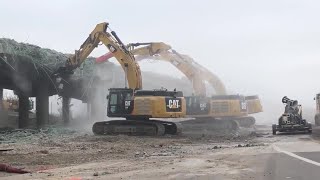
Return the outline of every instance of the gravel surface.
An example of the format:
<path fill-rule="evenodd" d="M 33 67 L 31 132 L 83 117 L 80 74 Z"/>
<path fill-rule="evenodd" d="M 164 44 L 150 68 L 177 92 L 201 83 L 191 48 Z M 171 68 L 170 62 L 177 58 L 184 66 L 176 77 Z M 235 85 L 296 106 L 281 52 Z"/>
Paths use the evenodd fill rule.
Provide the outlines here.
<path fill-rule="evenodd" d="M 188 157 L 201 154 L 205 151 L 220 151 L 227 148 L 254 147 L 263 145 L 260 143 L 256 142 L 257 135 L 253 133 L 242 136 L 233 134 L 216 136 L 209 134 L 183 134 L 179 136 L 147 137 L 141 137 L 120 135 L 116 136 L 95 136 L 88 130 L 83 130 L 57 127 L 37 130 L 4 130 L 0 131 L 0 149 L 13 149 L 9 151 L 1 152 L 0 162 L 5 163 L 20 168 L 24 168 L 33 172 L 64 167 L 77 165 L 92 162 L 100 162 L 112 160 L 129 160 L 136 161 L 137 159 L 164 158 L 170 157 L 179 158 Z M 13 174 L 4 173 L 0 173 L 0 176 L 8 176 Z"/>

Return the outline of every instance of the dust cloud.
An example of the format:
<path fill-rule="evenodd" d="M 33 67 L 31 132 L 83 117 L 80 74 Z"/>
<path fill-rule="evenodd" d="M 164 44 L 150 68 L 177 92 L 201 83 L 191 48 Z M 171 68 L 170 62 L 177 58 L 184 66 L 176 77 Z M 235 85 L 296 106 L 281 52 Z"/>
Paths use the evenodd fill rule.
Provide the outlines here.
<path fill-rule="evenodd" d="M 284 83 L 276 84 L 276 86 L 270 86 L 270 88 L 261 90 L 258 85 L 251 84 L 249 85 L 240 85 L 236 83 L 232 86 L 227 82 L 225 83 L 229 85 L 228 90 L 228 94 L 259 95 L 263 108 L 263 112 L 252 115 L 256 118 L 256 124 L 268 124 L 277 123 L 278 118 L 280 117 L 284 110 L 284 106 L 281 101 L 282 97 L 285 95 L 292 99 L 297 99 L 303 107 L 303 116 L 307 121 L 314 122 L 315 106 L 311 103 L 315 103 L 313 100 L 313 95 L 317 92 L 310 92 L 307 97 L 299 97 L 294 92 L 287 90 L 288 84 Z M 118 65 L 112 62 L 107 62 L 107 63 L 96 66 L 95 76 L 98 76 L 103 82 L 98 89 L 94 100 L 97 106 L 93 107 L 91 105 L 92 116 L 90 120 L 87 112 L 88 108 L 86 104 L 76 100 L 71 101 L 74 125 L 77 127 L 88 129 L 92 126 L 93 122 L 108 120 L 106 109 L 107 105 L 107 101 L 106 97 L 108 93 L 108 89 L 114 87 L 125 87 L 125 77 L 122 68 Z M 142 63 L 142 66 L 146 66 L 150 68 L 141 67 L 144 69 L 148 69 L 164 65 L 169 67 L 166 73 L 155 71 L 151 72 L 149 71 L 142 71 L 143 83 L 143 89 L 157 89 L 164 87 L 170 90 L 176 88 L 183 91 L 185 96 L 191 95 L 193 91 L 191 83 L 170 64 L 165 62 L 166 63 L 151 63 L 151 65 L 147 65 L 147 63 Z M 208 95 L 214 95 L 214 89 L 206 83 Z M 296 80 L 300 82 L 304 82 L 302 77 L 295 77 Z M 293 78 L 290 74 L 278 79 Z M 266 80 L 265 83 L 271 83 Z M 174 76 L 169 74 L 177 74 Z M 88 86 L 92 86 L 89 83 Z M 241 88 L 237 88 L 238 85 Z"/>
<path fill-rule="evenodd" d="M 95 76 L 99 78 L 101 83 L 99 84 L 86 84 L 87 88 L 96 87 L 94 91 L 94 96 L 92 100 L 93 103 L 88 104 L 76 99 L 72 99 L 70 104 L 71 120 L 70 127 L 75 128 L 86 131 L 91 131 L 92 125 L 95 122 L 109 120 L 113 118 L 107 117 L 107 98 L 109 88 L 121 88 L 125 87 L 125 79 L 124 75 L 123 70 L 119 64 L 111 62 L 106 62 L 102 64 L 95 65 L 95 71 L 92 78 Z M 143 85 L 143 89 L 150 90 L 155 89 L 159 89 L 163 87 L 169 90 L 177 89 L 183 91 L 184 95 L 191 95 L 193 91 L 191 83 L 184 77 L 172 77 L 168 75 L 165 75 L 148 71 L 142 71 Z M 53 113 L 61 116 L 61 100 L 55 96 L 50 99 Z"/>

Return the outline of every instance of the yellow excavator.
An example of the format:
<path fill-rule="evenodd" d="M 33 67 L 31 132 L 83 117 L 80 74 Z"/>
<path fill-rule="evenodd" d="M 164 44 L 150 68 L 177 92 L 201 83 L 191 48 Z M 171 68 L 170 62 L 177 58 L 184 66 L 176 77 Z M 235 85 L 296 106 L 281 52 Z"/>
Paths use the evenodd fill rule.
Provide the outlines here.
<path fill-rule="evenodd" d="M 162 42 L 153 42 L 151 43 L 134 43 L 127 45 L 127 46 L 131 53 L 135 55 L 136 60 L 152 59 L 153 60 L 160 60 L 169 62 L 182 72 L 192 83 L 194 92 L 194 95 L 186 97 L 187 107 L 187 117 L 197 118 L 194 120 L 190 120 L 189 122 L 194 125 L 208 123 L 217 129 L 223 128 L 224 129 L 236 129 L 240 126 L 246 127 L 250 127 L 255 124 L 255 118 L 247 115 L 262 112 L 262 108 L 259 97 L 257 96 L 227 95 L 225 86 L 217 76 L 196 62 L 191 58 L 189 56 L 180 54 L 175 51 L 168 45 Z M 215 91 L 215 95 L 211 97 L 206 96 L 206 89 L 204 81 L 210 82 Z M 109 53 L 98 58 L 97 58 L 96 62 L 102 62 L 113 56 Z"/>
<path fill-rule="evenodd" d="M 86 40 L 74 54 L 68 58 L 64 66 L 60 67 L 54 75 L 59 91 L 59 95 L 63 96 L 64 88 L 73 71 L 81 65 L 95 48 L 99 45 L 100 42 L 106 46 L 123 68 L 128 86 L 123 88 L 113 88 L 109 89 L 108 99 L 107 116 L 110 117 L 122 117 L 127 119 L 125 120 L 115 120 L 99 122 L 94 123 L 92 130 L 96 134 L 120 134 L 143 135 L 153 135 L 176 134 L 181 132 L 180 124 L 168 121 L 152 120 L 149 118 L 178 118 L 185 117 L 186 113 L 186 104 L 182 91 L 169 91 L 165 89 L 155 90 L 142 90 L 142 80 L 140 68 L 133 55 L 121 41 L 114 31 L 108 32 L 108 23 L 99 23 Z"/>

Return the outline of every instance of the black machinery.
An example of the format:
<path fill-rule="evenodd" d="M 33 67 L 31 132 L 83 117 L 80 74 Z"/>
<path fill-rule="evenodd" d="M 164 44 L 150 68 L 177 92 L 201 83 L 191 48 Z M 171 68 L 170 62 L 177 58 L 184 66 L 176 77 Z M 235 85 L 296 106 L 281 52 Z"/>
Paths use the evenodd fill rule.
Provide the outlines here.
<path fill-rule="evenodd" d="M 275 135 L 277 131 L 282 132 L 304 131 L 306 131 L 309 133 L 312 133 L 312 127 L 311 123 L 302 118 L 302 109 L 301 105 L 299 105 L 297 100 L 293 100 L 289 99 L 286 95 L 282 99 L 282 103 L 286 104 L 285 109 L 285 111 L 278 120 L 278 125 L 274 124 L 272 126 L 272 131 L 274 135 Z"/>

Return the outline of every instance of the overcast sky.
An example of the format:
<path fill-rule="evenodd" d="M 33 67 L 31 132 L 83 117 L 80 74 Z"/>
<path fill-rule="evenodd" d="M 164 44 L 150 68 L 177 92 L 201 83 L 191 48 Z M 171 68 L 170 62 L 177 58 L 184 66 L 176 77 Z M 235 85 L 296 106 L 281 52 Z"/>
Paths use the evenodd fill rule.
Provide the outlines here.
<path fill-rule="evenodd" d="M 124 43 L 138 42 L 162 41 L 169 44 L 180 53 L 187 54 L 219 76 L 226 85 L 230 93 L 257 94 L 266 102 L 278 103 L 280 111 L 282 111 L 281 98 L 285 95 L 299 99 L 305 106 L 314 107 L 313 96 L 320 91 L 320 84 L 317 79 L 320 67 L 320 26 L 319 22 L 320 12 L 320 2 L 304 0 L 270 0 L 266 1 L 248 0 L 198 0 L 194 1 L 170 0 L 153 1 L 147 0 L 137 0 L 133 1 L 115 0 L 86 1 L 82 0 L 56 0 L 52 1 L 36 0 L 0 0 L 0 36 L 12 38 L 21 42 L 26 42 L 63 52 L 72 52 L 80 46 L 97 23 L 105 21 L 109 22 L 112 29 L 116 31 Z M 157 72 L 181 76 L 181 74 L 171 66 L 163 63 L 143 63 L 142 70 L 149 71 L 153 68 L 158 68 Z M 91 55 L 98 56 L 104 54 L 106 49 L 101 47 Z"/>

